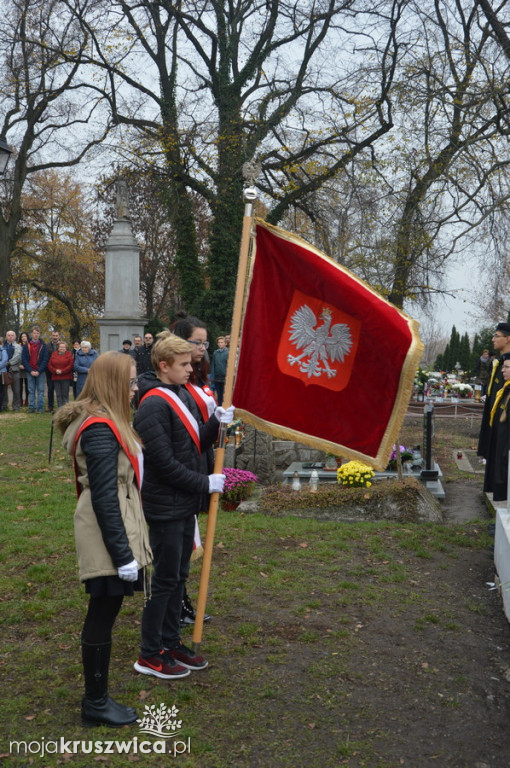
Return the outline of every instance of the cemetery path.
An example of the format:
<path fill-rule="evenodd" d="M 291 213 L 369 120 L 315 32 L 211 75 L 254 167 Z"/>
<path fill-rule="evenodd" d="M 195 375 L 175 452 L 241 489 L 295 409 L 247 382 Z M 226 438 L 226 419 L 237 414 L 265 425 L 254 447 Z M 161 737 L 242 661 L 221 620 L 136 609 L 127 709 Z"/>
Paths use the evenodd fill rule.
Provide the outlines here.
<path fill-rule="evenodd" d="M 464 523 L 475 520 L 482 520 L 488 517 L 488 512 L 485 497 L 481 490 L 482 484 L 481 479 L 476 486 L 469 484 L 464 481 L 456 481 L 445 483 L 443 487 L 446 495 L 445 499 L 441 501 L 441 507 L 443 511 L 445 522 L 454 524 L 457 523 Z"/>

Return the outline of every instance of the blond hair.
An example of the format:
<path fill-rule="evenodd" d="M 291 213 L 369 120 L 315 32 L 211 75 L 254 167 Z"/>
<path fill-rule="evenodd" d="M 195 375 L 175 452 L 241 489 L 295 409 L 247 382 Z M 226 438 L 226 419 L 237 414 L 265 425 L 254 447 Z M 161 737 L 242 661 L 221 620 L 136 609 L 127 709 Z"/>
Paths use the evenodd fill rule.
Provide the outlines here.
<path fill-rule="evenodd" d="M 176 335 L 168 330 L 160 332 L 157 336 L 157 341 L 154 345 L 151 352 L 151 361 L 154 369 L 158 373 L 160 362 L 165 361 L 168 365 L 172 365 L 176 356 L 183 354 L 191 353 L 193 348 L 189 342 Z"/>
<path fill-rule="evenodd" d="M 115 423 L 130 452 L 135 455 L 139 450 L 138 437 L 131 425 L 130 390 L 130 382 L 131 370 L 134 365 L 133 359 L 129 356 L 116 351 L 109 351 L 100 355 L 93 363 L 90 368 L 82 391 L 77 399 L 82 405 L 88 414 L 96 416 L 104 416 L 106 411 L 107 416 Z"/>

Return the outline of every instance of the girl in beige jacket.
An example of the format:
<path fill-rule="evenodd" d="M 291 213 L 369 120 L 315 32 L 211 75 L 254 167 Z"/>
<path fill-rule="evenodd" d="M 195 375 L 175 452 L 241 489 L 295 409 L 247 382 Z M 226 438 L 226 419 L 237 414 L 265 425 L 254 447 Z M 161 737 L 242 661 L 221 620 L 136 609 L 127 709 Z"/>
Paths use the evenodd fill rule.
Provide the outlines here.
<path fill-rule="evenodd" d="M 74 519 L 75 536 L 80 577 L 89 596 L 88 610 L 82 632 L 82 655 L 85 683 L 85 695 L 82 702 L 82 720 L 84 724 L 118 726 L 134 723 L 137 719 L 137 711 L 114 701 L 108 694 L 108 675 L 112 638 L 112 629 L 125 595 L 130 595 L 144 584 L 144 568 L 152 559 L 140 497 L 143 467 L 140 447 L 130 422 L 130 402 L 136 390 L 136 369 L 132 358 L 117 352 L 106 352 L 92 364 L 83 390 L 77 401 L 64 406 L 55 415 L 55 423 L 64 434 L 63 444 L 74 460 L 78 498 Z"/>

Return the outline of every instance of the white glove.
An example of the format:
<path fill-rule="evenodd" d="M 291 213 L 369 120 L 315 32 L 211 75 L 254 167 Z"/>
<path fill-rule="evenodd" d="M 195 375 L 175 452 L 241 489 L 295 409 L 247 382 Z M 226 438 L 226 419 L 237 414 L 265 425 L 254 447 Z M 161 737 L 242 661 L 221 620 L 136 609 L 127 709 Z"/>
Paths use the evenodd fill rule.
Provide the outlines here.
<path fill-rule="evenodd" d="M 133 582 L 137 580 L 138 576 L 139 565 L 135 558 L 132 562 L 122 566 L 118 568 L 118 575 L 121 579 L 129 582 Z"/>
<path fill-rule="evenodd" d="M 232 404 L 229 408 L 225 409 L 220 406 L 216 407 L 214 414 L 220 423 L 229 424 L 234 420 L 235 416 L 235 408 Z"/>
<path fill-rule="evenodd" d="M 223 491 L 225 481 L 226 477 L 224 474 L 212 474 L 208 476 L 209 484 L 209 493 L 213 493 L 215 492 L 222 493 Z"/>

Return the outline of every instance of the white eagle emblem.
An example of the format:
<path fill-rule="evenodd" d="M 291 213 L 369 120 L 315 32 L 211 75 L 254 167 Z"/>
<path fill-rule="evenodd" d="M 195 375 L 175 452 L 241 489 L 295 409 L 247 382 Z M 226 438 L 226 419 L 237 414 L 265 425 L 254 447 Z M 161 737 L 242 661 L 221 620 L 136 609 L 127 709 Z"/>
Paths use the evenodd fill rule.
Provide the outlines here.
<path fill-rule="evenodd" d="M 349 326 L 339 322 L 331 327 L 332 313 L 327 307 L 323 309 L 318 320 L 310 307 L 305 304 L 292 314 L 290 326 L 290 340 L 299 350 L 304 350 L 297 356 L 288 355 L 287 359 L 290 365 L 299 364 L 299 370 L 307 374 L 308 378 L 313 376 L 319 377 L 325 372 L 328 378 L 334 377 L 338 371 L 328 365 L 328 360 L 343 362 L 344 358 L 350 351 L 353 343 Z M 322 324 L 318 326 L 319 320 L 323 320 Z"/>

